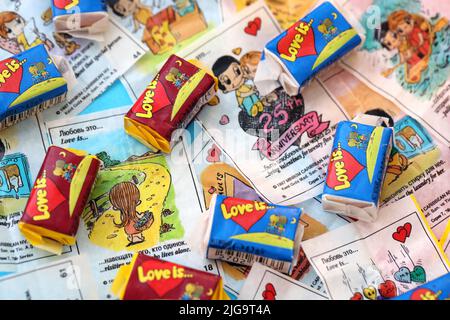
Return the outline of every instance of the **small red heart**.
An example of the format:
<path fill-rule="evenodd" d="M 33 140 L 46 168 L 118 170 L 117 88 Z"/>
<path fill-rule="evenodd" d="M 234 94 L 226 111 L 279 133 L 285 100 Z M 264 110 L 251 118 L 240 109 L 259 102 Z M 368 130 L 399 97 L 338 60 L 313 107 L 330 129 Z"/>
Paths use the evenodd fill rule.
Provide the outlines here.
<path fill-rule="evenodd" d="M 356 292 L 350 299 L 351 300 L 363 300 L 363 296 L 360 292 Z"/>
<path fill-rule="evenodd" d="M 246 28 L 245 26 L 244 32 L 250 35 L 255 36 L 256 36 L 261 27 L 261 19 L 257 17 L 253 20 L 249 22 L 248 23 Z"/>
<path fill-rule="evenodd" d="M 71 7 L 78 4 L 79 2 L 79 0 L 55 0 L 53 1 L 55 6 L 56 7 L 63 10 L 68 9 L 66 8 Z"/>
<path fill-rule="evenodd" d="M 262 294 L 264 300 L 275 300 L 276 294 L 276 292 L 275 288 L 272 283 L 267 283 L 265 287 L 265 290 Z"/>
<path fill-rule="evenodd" d="M 405 223 L 403 227 L 407 232 L 407 237 L 409 237 L 411 233 L 412 227 L 412 225 L 408 222 L 409 223 Z"/>
<path fill-rule="evenodd" d="M 407 230 L 403 227 L 398 227 L 396 232 L 393 233 L 392 236 L 394 240 L 404 243 L 407 237 Z"/>
<path fill-rule="evenodd" d="M 396 286 L 394 282 L 390 280 L 386 280 L 385 282 L 380 284 L 378 290 L 380 294 L 383 298 L 392 298 L 396 296 L 397 296 L 397 290 Z"/>
<path fill-rule="evenodd" d="M 20 92 L 20 88 L 23 74 L 23 70 L 22 66 L 18 60 L 14 58 L 10 58 L 0 62 L 0 92 L 13 93 L 17 94 Z M 9 67 L 14 67 L 17 65 L 21 65 L 18 69 L 13 72 Z M 9 77 L 5 77 L 2 73 L 9 74 Z"/>
<path fill-rule="evenodd" d="M 231 212 L 232 207 L 239 209 L 244 207 L 248 204 L 253 204 L 253 212 L 245 212 L 242 214 L 240 213 L 236 216 L 234 216 L 230 219 L 247 231 L 266 214 L 267 208 L 263 210 L 257 210 L 255 206 L 255 201 L 233 198 L 226 198 L 223 202 L 227 211 L 227 212 Z"/>
<path fill-rule="evenodd" d="M 182 278 L 178 278 L 174 279 L 174 278 L 167 279 L 161 278 L 163 279 L 159 279 L 149 280 L 146 282 L 149 287 L 156 292 L 159 297 L 164 297 L 168 292 L 177 287 L 185 280 Z M 173 264 L 164 261 L 153 260 L 149 261 L 146 261 L 141 264 L 144 274 L 147 274 L 150 270 L 155 272 L 168 269 L 172 270 Z"/>
<path fill-rule="evenodd" d="M 220 149 L 214 144 L 208 151 L 208 155 L 206 160 L 211 163 L 219 162 L 220 160 L 221 153 L 222 153 Z"/>

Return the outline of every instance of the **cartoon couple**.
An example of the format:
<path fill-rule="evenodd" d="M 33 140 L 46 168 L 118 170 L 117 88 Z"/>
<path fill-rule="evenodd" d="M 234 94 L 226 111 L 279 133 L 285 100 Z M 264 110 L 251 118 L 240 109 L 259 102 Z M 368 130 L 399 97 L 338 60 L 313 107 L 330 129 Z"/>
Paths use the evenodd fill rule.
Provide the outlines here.
<path fill-rule="evenodd" d="M 40 44 L 44 44 L 48 50 L 53 49 L 54 45 L 45 35 L 38 30 L 35 24 L 34 18 L 31 18 L 28 22 L 21 16 L 18 13 L 9 11 L 0 12 L 0 47 L 12 54 L 17 54 L 30 48 Z M 34 39 L 30 39 L 26 32 L 27 25 L 31 25 L 35 37 Z"/>
<path fill-rule="evenodd" d="M 405 64 L 407 68 L 406 80 L 410 83 L 416 83 L 420 81 L 420 73 L 428 67 L 427 61 L 432 52 L 432 44 L 434 40 L 434 34 L 440 30 L 447 22 L 441 19 L 434 27 L 430 22 L 419 14 L 413 14 L 403 10 L 398 10 L 391 13 L 386 21 L 382 23 L 381 28 L 375 30 L 375 39 L 380 42 L 383 47 L 390 51 L 396 50 L 400 59 L 400 63 L 382 74 L 387 77 L 398 67 Z"/>
<path fill-rule="evenodd" d="M 257 66 L 261 57 L 261 52 L 255 51 L 251 51 L 241 57 L 240 61 L 231 56 L 222 56 L 215 62 L 212 68 L 214 75 L 219 79 L 219 88 L 225 93 L 235 91 L 236 97 L 239 107 L 243 110 L 250 116 L 254 117 L 264 110 L 264 106 L 263 101 L 259 98 L 259 94 L 253 82 L 256 72 Z"/>

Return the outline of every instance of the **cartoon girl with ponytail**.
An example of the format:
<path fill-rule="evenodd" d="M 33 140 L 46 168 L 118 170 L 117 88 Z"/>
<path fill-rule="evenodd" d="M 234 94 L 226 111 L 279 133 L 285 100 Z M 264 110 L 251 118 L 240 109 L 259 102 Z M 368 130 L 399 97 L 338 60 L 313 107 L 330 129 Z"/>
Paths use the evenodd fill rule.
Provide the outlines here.
<path fill-rule="evenodd" d="M 137 211 L 137 206 L 141 203 L 139 190 L 135 184 L 131 182 L 122 182 L 115 185 L 110 191 L 109 198 L 114 210 L 120 211 L 120 222 L 118 223 L 114 222 L 117 227 L 124 228 L 129 243 L 127 247 L 144 242 L 145 240 L 143 232 L 151 227 L 154 221 L 154 218 L 152 212 L 148 211 L 141 213 Z"/>

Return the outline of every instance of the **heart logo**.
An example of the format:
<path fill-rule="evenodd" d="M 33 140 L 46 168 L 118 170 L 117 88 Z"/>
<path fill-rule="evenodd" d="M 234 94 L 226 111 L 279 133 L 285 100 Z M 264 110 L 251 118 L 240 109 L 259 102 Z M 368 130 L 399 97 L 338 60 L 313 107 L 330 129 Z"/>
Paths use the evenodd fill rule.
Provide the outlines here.
<path fill-rule="evenodd" d="M 141 264 L 143 271 L 144 276 L 153 273 L 154 279 L 146 281 L 147 285 L 160 297 L 164 297 L 168 292 L 177 287 L 185 280 L 182 278 L 168 278 L 170 279 L 160 278 L 158 280 L 158 274 L 167 269 L 171 271 L 173 264 L 164 261 L 153 260 L 149 261 L 146 261 Z"/>
<path fill-rule="evenodd" d="M 132 110 L 132 112 L 136 114 L 137 117 L 152 118 L 151 114 L 153 114 L 171 105 L 169 98 L 165 89 L 163 85 L 159 80 L 159 74 L 152 82 L 144 92 L 139 99 L 139 102 L 136 103 Z"/>
<path fill-rule="evenodd" d="M 413 269 L 413 271 L 411 271 L 410 276 L 411 281 L 419 283 L 425 283 L 426 281 L 426 276 L 425 269 L 421 266 L 415 266 Z"/>
<path fill-rule="evenodd" d="M 411 273 L 408 267 L 401 267 L 398 271 L 394 273 L 394 278 L 398 281 L 404 283 L 411 283 Z"/>
<path fill-rule="evenodd" d="M 366 298 L 372 300 L 376 300 L 377 296 L 377 293 L 375 287 L 371 286 L 367 287 L 368 288 L 363 289 L 363 293 Z"/>
<path fill-rule="evenodd" d="M 351 300 L 363 300 L 363 296 L 360 292 L 356 292 L 350 299 Z"/>
<path fill-rule="evenodd" d="M 343 157 L 338 160 L 333 161 L 333 157 L 330 161 L 328 168 L 329 173 L 326 182 L 327 186 L 336 190 L 339 190 L 339 187 L 345 184 L 342 182 L 344 175 L 349 183 L 364 169 L 364 166 L 359 163 L 353 156 L 352 154 L 341 148 L 337 148 L 332 153 L 341 152 Z"/>
<path fill-rule="evenodd" d="M 23 75 L 23 69 L 19 61 L 14 58 L 10 58 L 0 62 L 0 70 L 3 70 L 0 73 L 0 92 L 11 93 L 17 94 L 20 92 L 20 88 Z M 3 73 L 8 73 L 9 77 L 4 75 Z M 13 68 L 14 72 L 9 68 Z"/>
<path fill-rule="evenodd" d="M 255 201 L 233 198 L 227 198 L 223 200 L 223 204 L 228 213 L 236 213 L 237 215 L 231 217 L 231 220 L 240 226 L 248 232 L 252 226 L 260 220 L 266 213 L 267 209 L 262 210 L 258 210 L 255 206 Z M 245 211 L 245 206 L 252 203 L 253 207 L 253 211 L 249 212 Z"/>
<path fill-rule="evenodd" d="M 228 116 L 226 115 L 222 115 L 221 119 L 219 120 L 219 124 L 221 125 L 225 125 L 229 123 L 229 121 L 230 121 Z"/>
<path fill-rule="evenodd" d="M 395 283 L 391 280 L 386 280 L 385 282 L 380 284 L 378 290 L 380 294 L 383 298 L 392 298 L 396 296 L 397 296 L 397 289 Z"/>
<path fill-rule="evenodd" d="M 410 300 L 438 300 L 439 294 L 438 294 L 427 288 L 418 288 L 413 291 L 410 297 Z"/>
<path fill-rule="evenodd" d="M 32 205 L 27 206 L 26 210 L 26 214 L 32 218 L 43 215 L 43 213 L 38 210 L 38 206 L 46 205 L 50 214 L 56 208 L 61 204 L 67 200 L 59 190 L 53 181 L 47 178 L 46 181 L 46 185 L 45 190 L 47 194 L 47 197 L 38 196 L 38 189 L 33 188 L 28 203 Z M 39 189 L 40 190 L 44 189 Z"/>
<path fill-rule="evenodd" d="M 317 53 L 315 46 L 315 40 L 314 31 L 307 22 L 299 21 L 291 27 L 286 31 L 284 36 L 279 41 L 277 45 L 277 50 L 281 58 L 287 60 L 291 62 L 295 62 L 297 58 L 313 55 L 316 55 Z"/>
<path fill-rule="evenodd" d="M 262 296 L 264 300 L 277 300 L 275 299 L 276 295 L 276 291 L 275 288 L 272 283 L 267 283 L 265 287 L 265 291 L 263 291 Z"/>
<path fill-rule="evenodd" d="M 68 10 L 73 7 L 79 4 L 79 0 L 54 0 L 53 2 L 55 7 L 59 9 L 66 10 Z"/>
<path fill-rule="evenodd" d="M 219 162 L 222 151 L 214 144 L 208 151 L 208 155 L 206 159 L 208 162 L 212 163 Z"/>
<path fill-rule="evenodd" d="M 402 226 L 397 227 L 396 233 L 395 231 L 392 235 L 392 237 L 393 239 L 402 243 L 404 243 L 409 236 L 410 236 L 412 228 L 412 226 L 410 223 L 406 223 Z"/>
<path fill-rule="evenodd" d="M 258 17 L 253 20 L 249 22 L 248 23 L 246 27 L 244 28 L 244 32 L 250 35 L 255 36 L 256 36 L 258 32 L 261 28 L 261 19 Z"/>

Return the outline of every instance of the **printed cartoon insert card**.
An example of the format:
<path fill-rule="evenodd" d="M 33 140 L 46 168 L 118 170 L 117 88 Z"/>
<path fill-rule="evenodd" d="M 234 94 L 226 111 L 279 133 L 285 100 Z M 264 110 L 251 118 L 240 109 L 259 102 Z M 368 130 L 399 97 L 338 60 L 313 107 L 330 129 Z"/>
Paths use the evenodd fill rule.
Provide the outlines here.
<path fill-rule="evenodd" d="M 380 211 L 378 220 L 373 223 L 358 222 L 347 225 L 313 239 L 303 242 L 302 246 L 309 260 L 323 281 L 331 299 L 351 299 L 360 300 L 367 299 L 371 300 L 392 298 L 449 272 L 450 266 L 444 253 L 428 226 L 424 217 L 414 197 L 407 197 L 389 206 L 383 207 Z"/>

